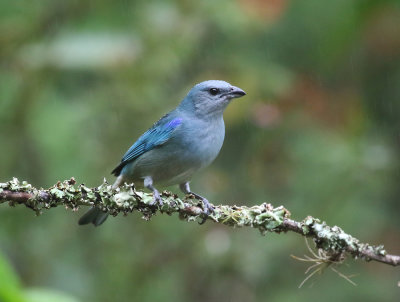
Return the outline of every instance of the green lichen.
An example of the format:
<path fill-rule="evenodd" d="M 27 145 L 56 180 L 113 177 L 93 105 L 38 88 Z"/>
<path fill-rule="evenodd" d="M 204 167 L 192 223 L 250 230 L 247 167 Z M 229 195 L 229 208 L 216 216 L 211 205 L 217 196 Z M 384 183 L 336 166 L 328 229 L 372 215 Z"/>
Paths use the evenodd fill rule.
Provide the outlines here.
<path fill-rule="evenodd" d="M 270 232 L 280 233 L 290 230 L 312 238 L 318 248 L 326 252 L 330 259 L 341 259 L 343 253 L 348 252 L 356 258 L 360 257 L 366 260 L 372 259 L 379 261 L 383 261 L 377 258 L 386 256 L 387 254 L 383 246 L 372 246 L 368 244 L 363 244 L 337 226 L 330 227 L 324 222 L 310 216 L 306 217 L 301 223 L 290 219 L 290 212 L 282 206 L 276 207 L 266 203 L 250 207 L 221 205 L 215 206 L 214 211 L 211 215 L 205 216 L 200 202 L 191 195 L 186 196 L 182 200 L 178 196 L 166 191 L 162 192 L 162 205 L 152 205 L 153 199 L 152 194 L 136 190 L 132 184 L 125 184 L 118 188 L 113 188 L 105 179 L 99 187 L 89 188 L 83 184 L 77 185 L 73 178 L 56 184 L 48 189 L 36 189 L 26 182 L 20 182 L 16 177 L 6 183 L 0 183 L 0 203 L 8 202 L 12 206 L 19 204 L 24 204 L 39 214 L 46 209 L 62 205 L 73 210 L 77 210 L 82 206 L 95 206 L 114 216 L 120 213 L 126 214 L 135 211 L 140 212 L 145 220 L 150 220 L 156 213 L 164 213 L 170 215 L 178 213 L 180 219 L 187 221 L 201 221 L 205 219 L 233 227 L 240 227 L 249 226 L 257 229 L 263 234 Z M 10 197 L 10 191 L 17 194 L 14 199 Z M 7 201 L 5 195 L 12 199 Z M 390 263 L 397 263 L 396 259 Z"/>

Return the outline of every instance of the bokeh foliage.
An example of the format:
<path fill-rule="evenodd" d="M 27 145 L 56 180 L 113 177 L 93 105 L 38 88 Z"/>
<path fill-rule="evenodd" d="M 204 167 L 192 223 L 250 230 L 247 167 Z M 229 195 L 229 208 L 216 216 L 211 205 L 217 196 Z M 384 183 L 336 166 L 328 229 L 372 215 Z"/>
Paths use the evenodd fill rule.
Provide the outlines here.
<path fill-rule="evenodd" d="M 232 103 L 225 114 L 227 132 L 224 146 L 215 163 L 195 178 L 191 187 L 216 203 L 256 204 L 266 201 L 289 208 L 296 220 L 310 214 L 337 225 L 364 241 L 384 243 L 389 251 L 400 254 L 399 210 L 400 105 L 400 3 L 394 0 L 274 1 L 253 0 L 187 1 L 93 1 L 0 1 L 0 182 L 15 176 L 44 188 L 72 176 L 90 186 L 99 185 L 104 177 L 113 181 L 109 173 L 135 139 L 163 114 L 175 106 L 193 84 L 208 79 L 224 79 L 244 89 L 249 95 Z M 299 290 L 297 286 L 303 279 L 304 265 L 289 258 L 290 254 L 302 255 L 307 252 L 303 240 L 293 235 L 268 235 L 264 238 L 248 230 L 232 230 L 208 224 L 200 227 L 163 216 L 156 217 L 149 223 L 141 220 L 138 214 L 108 220 L 101 228 L 77 227 L 78 215 L 58 208 L 37 219 L 27 209 L 2 207 L 0 211 L 0 248 L 20 276 L 23 286 L 45 288 L 64 292 L 82 301 L 304 301 L 310 300 L 395 301 L 400 297 L 398 269 L 378 264 L 353 263 L 339 269 L 346 274 L 356 274 L 354 287 L 330 271 L 312 280 Z"/>

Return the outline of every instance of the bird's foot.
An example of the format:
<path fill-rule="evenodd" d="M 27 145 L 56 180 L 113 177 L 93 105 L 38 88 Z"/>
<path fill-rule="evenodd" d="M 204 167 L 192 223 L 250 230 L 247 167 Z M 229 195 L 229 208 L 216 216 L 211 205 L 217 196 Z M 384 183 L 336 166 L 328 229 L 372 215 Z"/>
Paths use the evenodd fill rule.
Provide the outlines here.
<path fill-rule="evenodd" d="M 203 203 L 203 213 L 207 215 L 209 215 L 213 213 L 214 211 L 214 207 L 210 204 L 208 200 L 204 198 L 201 199 Z"/>
<path fill-rule="evenodd" d="M 161 207 L 163 204 L 160 194 L 157 190 L 154 190 L 153 193 L 153 200 L 150 204 L 151 206 L 155 205 L 159 205 Z"/>
<path fill-rule="evenodd" d="M 199 223 L 200 225 L 204 224 L 208 217 L 208 216 L 214 212 L 214 207 L 210 204 L 208 200 L 204 198 L 201 198 L 201 200 L 203 204 L 203 215 L 202 213 L 203 218 L 201 222 Z"/>

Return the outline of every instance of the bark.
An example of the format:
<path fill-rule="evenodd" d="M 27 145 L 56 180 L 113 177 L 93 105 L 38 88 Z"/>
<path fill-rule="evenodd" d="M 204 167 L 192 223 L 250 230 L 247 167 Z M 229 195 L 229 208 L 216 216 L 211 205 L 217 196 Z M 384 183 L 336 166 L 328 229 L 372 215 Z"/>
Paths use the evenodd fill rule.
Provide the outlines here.
<path fill-rule="evenodd" d="M 341 263 L 349 256 L 367 261 L 376 261 L 394 266 L 400 265 L 400 256 L 388 254 L 382 245 L 375 246 L 367 243 L 362 243 L 357 239 L 336 226 L 331 227 L 319 219 L 308 216 L 302 221 L 292 220 L 290 212 L 282 206 L 275 207 L 267 203 L 251 207 L 220 205 L 216 206 L 212 215 L 204 216 L 201 203 L 189 194 L 183 199 L 167 191 L 162 192 L 163 206 L 157 206 L 149 205 L 153 200 L 152 194 L 136 190 L 132 184 L 126 184 L 114 190 L 105 180 L 99 187 L 90 188 L 82 184 L 77 186 L 74 178 L 58 183 L 47 189 L 38 189 L 25 182 L 21 182 L 16 178 L 6 183 L 0 183 L 0 203 L 8 203 L 11 207 L 20 204 L 33 210 L 39 215 L 45 210 L 58 206 L 62 206 L 76 211 L 82 206 L 95 206 L 116 217 L 119 213 L 127 214 L 136 211 L 140 212 L 147 221 L 158 212 L 169 214 L 178 213 L 180 219 L 187 221 L 211 221 L 233 227 L 251 227 L 257 229 L 263 234 L 270 232 L 280 233 L 293 232 L 305 237 L 312 238 L 322 258 L 318 260 L 328 263 Z"/>

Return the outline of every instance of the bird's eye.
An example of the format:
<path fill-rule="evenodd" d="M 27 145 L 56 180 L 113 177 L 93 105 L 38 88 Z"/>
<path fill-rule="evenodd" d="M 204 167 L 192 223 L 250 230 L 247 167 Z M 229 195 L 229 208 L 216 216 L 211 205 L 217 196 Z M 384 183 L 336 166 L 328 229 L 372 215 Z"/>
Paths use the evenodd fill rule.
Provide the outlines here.
<path fill-rule="evenodd" d="M 215 96 L 216 95 L 219 93 L 219 89 L 217 88 L 211 88 L 209 91 L 210 94 Z"/>

